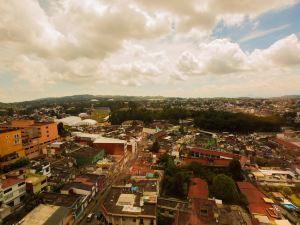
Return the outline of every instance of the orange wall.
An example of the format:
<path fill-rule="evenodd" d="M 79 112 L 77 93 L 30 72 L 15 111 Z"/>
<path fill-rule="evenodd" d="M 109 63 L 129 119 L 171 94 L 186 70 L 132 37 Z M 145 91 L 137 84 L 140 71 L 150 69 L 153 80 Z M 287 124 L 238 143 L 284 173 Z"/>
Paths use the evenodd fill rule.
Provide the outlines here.
<path fill-rule="evenodd" d="M 21 130 L 17 130 L 13 131 L 8 131 L 4 133 L 0 133 L 0 156 L 3 156 L 14 152 L 18 152 L 22 150 L 23 149 L 21 137 Z M 16 134 L 19 138 L 19 139 L 18 143 L 15 143 L 15 136 Z"/>

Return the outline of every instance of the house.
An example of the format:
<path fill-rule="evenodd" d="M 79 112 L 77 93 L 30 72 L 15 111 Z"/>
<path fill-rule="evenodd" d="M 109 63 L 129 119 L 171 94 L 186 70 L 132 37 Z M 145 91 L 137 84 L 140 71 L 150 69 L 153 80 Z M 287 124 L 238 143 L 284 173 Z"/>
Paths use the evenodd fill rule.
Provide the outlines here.
<path fill-rule="evenodd" d="M 73 223 L 73 218 L 70 209 L 67 208 L 62 206 L 58 206 L 50 205 L 40 204 L 30 212 L 22 219 L 19 222 L 19 224 L 26 225 L 72 225 Z"/>
<path fill-rule="evenodd" d="M 31 174 L 27 174 L 26 177 L 27 177 L 25 180 L 26 185 L 26 189 L 29 193 L 36 194 L 41 193 L 39 192 L 46 191 L 47 189 L 47 176 L 45 175 Z"/>
<path fill-rule="evenodd" d="M 45 204 L 65 207 L 69 209 L 74 217 L 74 223 L 77 222 L 80 217 L 84 211 L 84 202 L 85 198 L 84 196 L 75 194 L 69 195 L 59 193 L 49 192 L 42 192 L 40 195 L 41 200 L 42 198 L 42 203 Z"/>
<path fill-rule="evenodd" d="M 82 147 L 77 150 L 69 153 L 67 155 L 73 157 L 76 161 L 77 166 L 79 166 L 79 167 L 88 165 L 95 164 L 100 160 L 103 159 L 104 155 L 105 154 L 103 149 L 98 149 L 90 147 Z"/>
<path fill-rule="evenodd" d="M 7 205 L 12 207 L 16 206 L 20 204 L 24 198 L 26 191 L 26 186 L 25 181 L 24 179 L 14 178 L 6 178 L 8 179 L 1 180 L 1 191 L 2 189 L 0 196 L 2 196 L 2 198 L 0 197 L 2 199 L 3 203 Z"/>
<path fill-rule="evenodd" d="M 137 182 L 129 182 L 133 184 L 114 186 L 112 187 L 101 205 L 101 209 L 103 213 L 106 223 L 114 225 L 121 224 L 126 225 L 137 224 L 152 225 L 156 225 L 156 216 L 157 190 L 157 181 L 141 181 Z"/>

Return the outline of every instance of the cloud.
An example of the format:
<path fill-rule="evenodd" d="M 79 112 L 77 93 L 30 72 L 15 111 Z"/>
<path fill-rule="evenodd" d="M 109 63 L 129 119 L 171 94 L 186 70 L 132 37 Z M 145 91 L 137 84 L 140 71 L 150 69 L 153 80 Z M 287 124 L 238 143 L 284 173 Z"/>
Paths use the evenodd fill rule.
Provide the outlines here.
<path fill-rule="evenodd" d="M 198 0 L 185 1 L 179 0 L 130 0 L 126 1 L 122 0 L 109 1 L 105 0 L 56 0 L 50 1 L 24 0 L 21 5 L 18 0 L 1 1 L 0 10 L 1 15 L 0 26 L 0 72 L 6 72 L 15 77 L 16 85 L 26 83 L 28 90 L 44 90 L 61 82 L 81 86 L 85 85 L 102 84 L 125 86 L 144 86 L 150 84 L 171 84 L 205 76 L 240 74 L 268 70 L 290 70 L 299 64 L 299 40 L 294 34 L 275 43 L 269 48 L 247 53 L 242 50 L 238 44 L 226 39 L 211 39 L 210 34 L 213 29 L 218 23 L 223 21 L 228 26 L 235 26 L 240 24 L 247 18 L 253 19 L 266 12 L 273 10 L 278 10 L 291 5 L 296 1 L 267 0 L 263 1 L 257 0 L 252 1 L 236 0 L 223 1 L 219 0 L 203 0 L 200 5 Z M 254 33 L 248 40 L 264 35 L 265 33 Z M 275 32 L 275 28 L 268 32 Z"/>
<path fill-rule="evenodd" d="M 278 31 L 284 30 L 285 29 L 290 26 L 287 24 L 285 24 L 283 25 L 269 29 L 265 30 L 261 31 L 263 30 L 258 30 L 251 33 L 241 38 L 239 41 L 241 43 L 247 42 L 251 40 L 266 36 Z"/>
<path fill-rule="evenodd" d="M 299 40 L 295 34 L 291 34 L 291 35 L 279 40 L 266 49 L 260 50 L 255 50 L 251 55 L 251 60 L 253 64 L 259 65 L 262 69 L 271 68 L 292 68 L 300 65 L 300 44 Z"/>

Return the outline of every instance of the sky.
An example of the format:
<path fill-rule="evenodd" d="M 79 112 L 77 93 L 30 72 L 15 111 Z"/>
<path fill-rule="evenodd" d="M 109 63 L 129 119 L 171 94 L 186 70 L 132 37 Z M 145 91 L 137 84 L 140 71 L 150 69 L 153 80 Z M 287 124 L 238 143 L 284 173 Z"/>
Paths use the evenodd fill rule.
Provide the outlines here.
<path fill-rule="evenodd" d="M 190 0 L 186 1 L 178 0 L 36 0 L 0 0 L 0 102 L 11 102 L 43 98 L 82 94 L 111 95 L 198 97 L 266 97 L 300 94 L 300 0 Z"/>

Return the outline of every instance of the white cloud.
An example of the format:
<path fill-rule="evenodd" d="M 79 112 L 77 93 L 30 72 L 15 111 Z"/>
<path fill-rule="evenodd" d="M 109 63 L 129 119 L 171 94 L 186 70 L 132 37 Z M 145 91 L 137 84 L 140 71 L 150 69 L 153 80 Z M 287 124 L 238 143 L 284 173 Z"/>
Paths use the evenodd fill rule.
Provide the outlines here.
<path fill-rule="evenodd" d="M 125 0 L 110 1 L 106 0 L 64 0 L 42 1 L 42 5 L 36 0 L 24 0 L 21 5 L 18 0 L 0 0 L 0 71 L 8 72 L 16 77 L 16 82 L 27 81 L 31 86 L 26 88 L 43 89 L 48 86 L 52 87 L 61 82 L 79 85 L 106 84 L 130 86 L 140 86 L 151 84 L 163 84 L 189 80 L 199 76 L 248 73 L 255 73 L 260 70 L 290 70 L 299 65 L 299 41 L 294 34 L 273 44 L 270 48 L 247 53 L 242 50 L 238 44 L 226 39 L 210 39 L 209 34 L 218 22 L 222 21 L 229 26 L 239 25 L 247 18 L 253 19 L 262 14 L 271 10 L 279 10 L 294 3 L 296 1 L 267 0 L 263 1 L 257 0 L 252 1 L 236 0 L 206 0 L 201 2 L 194 0 L 187 1 L 177 0 Z M 265 33 L 255 33 L 250 39 L 265 35 Z M 266 32 L 274 32 L 274 29 Z"/>

